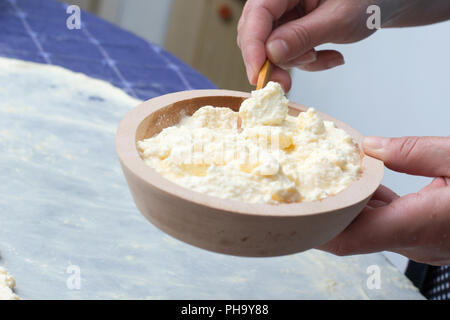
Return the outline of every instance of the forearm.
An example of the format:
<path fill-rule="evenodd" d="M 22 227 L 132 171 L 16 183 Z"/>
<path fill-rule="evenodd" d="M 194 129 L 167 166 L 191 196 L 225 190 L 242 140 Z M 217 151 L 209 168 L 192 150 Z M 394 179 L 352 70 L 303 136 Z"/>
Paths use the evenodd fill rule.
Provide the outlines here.
<path fill-rule="evenodd" d="M 381 0 L 381 16 L 385 8 L 388 16 L 382 26 L 386 28 L 405 27 L 418 26 L 432 24 L 450 19 L 450 0 Z"/>

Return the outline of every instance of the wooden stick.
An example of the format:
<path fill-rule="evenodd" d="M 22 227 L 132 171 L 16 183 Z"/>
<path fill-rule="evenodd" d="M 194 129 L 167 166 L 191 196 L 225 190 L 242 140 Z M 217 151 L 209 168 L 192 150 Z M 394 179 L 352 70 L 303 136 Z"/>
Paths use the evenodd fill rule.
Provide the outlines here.
<path fill-rule="evenodd" d="M 261 89 L 266 86 L 267 82 L 269 82 L 270 79 L 273 66 L 269 59 L 267 59 L 260 71 L 258 77 L 258 79 L 256 88 L 257 90 Z"/>

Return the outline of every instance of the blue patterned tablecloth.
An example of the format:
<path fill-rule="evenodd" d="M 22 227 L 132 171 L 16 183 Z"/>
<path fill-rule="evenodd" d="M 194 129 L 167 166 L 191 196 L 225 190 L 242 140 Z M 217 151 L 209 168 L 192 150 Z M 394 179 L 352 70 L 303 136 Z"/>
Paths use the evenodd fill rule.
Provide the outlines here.
<path fill-rule="evenodd" d="M 89 76 L 105 80 L 122 89 L 134 97 L 144 100 L 171 92 L 193 89 L 215 88 L 213 84 L 202 75 L 160 47 L 95 16 L 84 11 L 81 12 L 82 28 L 69 30 L 66 25 L 66 21 L 71 14 L 66 13 L 67 4 L 62 3 L 51 0 L 0 0 L 0 56 L 62 66 L 71 70 L 84 73 Z"/>

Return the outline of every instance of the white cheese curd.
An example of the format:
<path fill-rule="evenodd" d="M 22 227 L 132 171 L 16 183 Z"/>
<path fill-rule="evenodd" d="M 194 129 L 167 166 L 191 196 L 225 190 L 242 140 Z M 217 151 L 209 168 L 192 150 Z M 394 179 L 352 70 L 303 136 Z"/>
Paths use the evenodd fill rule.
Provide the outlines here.
<path fill-rule="evenodd" d="M 9 272 L 5 269 L 1 267 L 0 268 L 0 300 L 17 300 L 21 299 L 12 291 L 15 287 L 15 280 Z"/>
<path fill-rule="evenodd" d="M 184 117 L 179 124 L 162 130 L 158 135 L 138 142 L 137 146 L 145 163 L 170 180 L 180 185 L 195 191 L 222 198 L 239 200 L 252 203 L 261 202 L 276 204 L 319 200 L 338 193 L 347 187 L 358 178 L 361 172 L 359 149 L 351 137 L 343 130 L 336 127 L 333 122 L 322 120 L 315 111 L 311 108 L 295 117 L 288 115 L 288 102 L 280 85 L 275 82 L 269 82 L 265 88 L 253 91 L 250 98 L 243 102 L 238 113 L 226 107 L 205 106 L 199 109 L 191 116 Z M 238 118 L 241 118 L 241 129 L 238 128 Z"/>

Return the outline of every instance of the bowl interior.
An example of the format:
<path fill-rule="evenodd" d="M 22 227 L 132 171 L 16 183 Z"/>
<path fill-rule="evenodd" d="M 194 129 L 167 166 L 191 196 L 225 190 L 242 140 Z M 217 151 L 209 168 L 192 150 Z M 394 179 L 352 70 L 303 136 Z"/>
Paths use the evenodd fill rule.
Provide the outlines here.
<path fill-rule="evenodd" d="M 198 109 L 209 104 L 215 107 L 227 107 L 238 113 L 241 104 L 247 97 L 225 96 L 206 96 L 204 97 L 200 97 L 178 101 L 165 106 L 156 110 L 145 118 L 137 127 L 135 138 L 136 142 L 145 139 L 149 138 L 161 132 L 165 128 L 175 125 L 185 116 L 190 116 Z M 289 107 L 289 115 L 296 116 L 304 110 L 301 110 Z"/>

